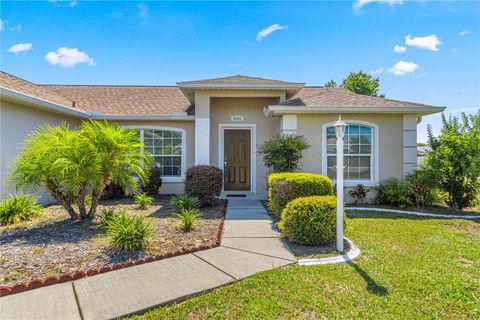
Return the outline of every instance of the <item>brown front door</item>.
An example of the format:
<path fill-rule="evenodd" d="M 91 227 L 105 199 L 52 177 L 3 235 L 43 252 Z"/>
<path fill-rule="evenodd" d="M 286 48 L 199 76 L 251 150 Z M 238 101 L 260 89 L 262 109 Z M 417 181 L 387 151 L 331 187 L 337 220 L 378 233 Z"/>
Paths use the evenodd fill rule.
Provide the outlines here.
<path fill-rule="evenodd" d="M 227 191 L 238 190 L 243 191 L 241 190 L 249 191 L 250 189 L 251 142 L 251 131 L 248 129 L 224 129 L 224 189 Z"/>

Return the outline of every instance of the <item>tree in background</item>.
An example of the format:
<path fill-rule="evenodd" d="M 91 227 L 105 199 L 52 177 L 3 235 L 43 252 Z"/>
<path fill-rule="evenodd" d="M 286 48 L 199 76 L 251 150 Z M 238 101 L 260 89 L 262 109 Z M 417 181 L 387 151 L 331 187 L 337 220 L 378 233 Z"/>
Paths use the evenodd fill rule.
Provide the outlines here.
<path fill-rule="evenodd" d="M 379 95 L 378 93 L 380 78 L 375 78 L 361 70 L 357 72 L 351 72 L 342 82 L 341 87 L 353 92 L 359 94 L 377 97 L 385 97 L 383 94 Z M 333 80 L 331 80 L 325 83 L 324 87 L 337 87 L 337 83 Z"/>
<path fill-rule="evenodd" d="M 461 118 L 452 116 L 446 117 L 442 113 L 442 120 L 443 126 L 439 137 L 435 137 L 430 126 L 428 128 L 429 144 L 432 150 L 426 157 L 426 165 L 430 168 L 434 175 L 433 179 L 438 183 L 439 187 L 448 193 L 448 205 L 457 210 L 461 210 L 474 204 L 475 199 L 479 191 L 480 183 L 480 111 L 475 114 L 468 116 L 462 112 Z"/>
<path fill-rule="evenodd" d="M 300 160 L 302 159 L 302 151 L 310 147 L 310 145 L 303 136 L 281 135 L 275 135 L 258 147 L 258 153 L 262 155 L 266 167 L 275 172 L 293 172 L 297 170 L 300 164 Z"/>
<path fill-rule="evenodd" d="M 324 87 L 338 87 L 338 86 L 335 80 L 331 79 L 333 80 L 329 80 L 326 84 L 325 82 Z"/>
<path fill-rule="evenodd" d="M 65 208 L 73 220 L 84 219 L 92 219 L 95 214 L 99 199 L 106 186 L 113 183 L 121 187 L 128 193 L 137 189 L 136 175 L 143 183 L 148 179 L 151 158 L 145 154 L 136 131 L 105 122 L 93 121 L 87 121 L 82 123 L 79 129 L 71 130 L 65 125 L 58 126 L 44 125 L 30 135 L 24 143 L 24 150 L 15 161 L 13 170 L 10 179 L 17 188 L 31 189 L 35 190 L 46 189 L 57 202 Z"/>

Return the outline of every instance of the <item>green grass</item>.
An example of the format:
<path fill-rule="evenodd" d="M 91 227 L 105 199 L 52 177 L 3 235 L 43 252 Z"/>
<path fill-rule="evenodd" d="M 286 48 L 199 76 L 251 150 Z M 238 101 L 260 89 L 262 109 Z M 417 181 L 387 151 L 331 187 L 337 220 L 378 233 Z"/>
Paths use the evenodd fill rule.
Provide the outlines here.
<path fill-rule="evenodd" d="M 353 263 L 335 265 L 302 267 L 298 265 L 264 272 L 178 304 L 155 309 L 137 318 L 144 319 L 325 319 L 479 319 L 480 312 L 480 220 L 474 221 L 414 218 L 406 216 L 369 212 L 349 212 L 346 233 L 363 252 Z"/>

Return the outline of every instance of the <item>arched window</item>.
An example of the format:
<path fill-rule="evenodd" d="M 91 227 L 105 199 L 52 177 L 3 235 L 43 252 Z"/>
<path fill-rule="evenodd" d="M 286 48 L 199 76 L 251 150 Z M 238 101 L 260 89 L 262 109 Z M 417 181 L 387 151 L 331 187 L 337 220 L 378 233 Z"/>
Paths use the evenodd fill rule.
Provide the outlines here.
<path fill-rule="evenodd" d="M 185 133 L 185 129 L 161 127 L 136 127 L 139 133 L 141 141 L 144 145 L 147 152 L 152 156 L 153 160 L 152 165 L 154 170 L 159 170 L 163 180 L 166 182 L 174 182 L 181 181 L 186 169 L 186 157 L 185 152 L 186 148 Z"/>
<path fill-rule="evenodd" d="M 344 178 L 346 182 L 357 183 L 374 182 L 377 180 L 376 167 L 376 151 L 377 145 L 376 136 L 378 135 L 376 126 L 352 122 L 347 122 L 344 138 Z M 326 144 L 324 162 L 324 173 L 332 180 L 336 180 L 336 128 L 332 125 L 326 126 L 324 144 Z"/>

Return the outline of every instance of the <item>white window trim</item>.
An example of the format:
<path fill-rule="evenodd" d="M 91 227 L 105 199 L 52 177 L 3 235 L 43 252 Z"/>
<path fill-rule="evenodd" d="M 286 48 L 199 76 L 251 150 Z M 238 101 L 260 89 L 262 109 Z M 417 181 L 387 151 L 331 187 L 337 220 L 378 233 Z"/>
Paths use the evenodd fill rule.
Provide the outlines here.
<path fill-rule="evenodd" d="M 140 130 L 141 142 L 143 144 L 144 135 L 143 130 L 149 130 L 166 131 L 179 132 L 182 134 L 181 157 L 181 167 L 182 175 L 178 177 L 167 176 L 165 177 L 162 176 L 162 182 L 169 183 L 173 183 L 184 182 L 185 177 L 186 173 L 186 130 L 182 128 L 171 127 L 157 126 L 141 126 L 129 125 L 122 127 L 138 130 Z"/>
<path fill-rule="evenodd" d="M 362 125 L 367 126 L 372 128 L 374 132 L 372 136 L 373 140 L 371 145 L 373 149 L 371 163 L 371 179 L 367 180 L 344 180 L 344 186 L 348 187 L 355 186 L 358 184 L 362 184 L 366 186 L 376 186 L 379 181 L 379 128 L 377 124 L 371 122 L 359 120 L 349 119 L 341 119 L 348 125 Z M 333 122 L 325 123 L 322 127 L 322 174 L 327 176 L 327 128 L 333 126 L 336 121 L 331 121 Z M 335 184 L 337 179 L 332 179 L 332 183 Z"/>
<path fill-rule="evenodd" d="M 256 154 L 255 150 L 256 144 L 256 124 L 239 124 L 223 123 L 219 123 L 218 152 L 218 163 L 220 168 L 224 173 L 224 133 L 225 129 L 249 129 L 251 133 L 251 151 L 250 156 L 251 160 L 250 169 L 250 182 L 250 190 L 246 190 L 245 192 L 250 192 L 254 194 L 256 193 L 256 164 L 255 166 Z M 225 192 L 224 187 L 222 183 L 222 192 Z"/>

